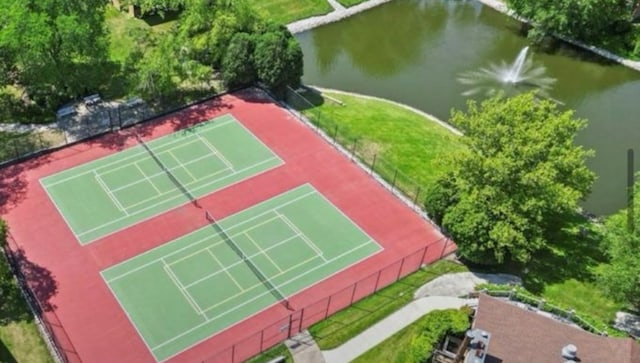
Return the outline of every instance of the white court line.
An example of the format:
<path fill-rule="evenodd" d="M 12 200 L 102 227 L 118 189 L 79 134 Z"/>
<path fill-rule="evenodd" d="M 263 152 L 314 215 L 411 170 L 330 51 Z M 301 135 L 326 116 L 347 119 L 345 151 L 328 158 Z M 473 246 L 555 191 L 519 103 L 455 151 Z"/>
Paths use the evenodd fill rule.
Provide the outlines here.
<path fill-rule="evenodd" d="M 144 182 L 142 179 L 136 179 L 138 180 L 122 185 L 121 185 L 114 189 L 114 191 L 117 191 L 125 189 L 137 184 Z M 185 165 L 189 165 L 203 159 L 211 157 L 211 155 L 204 155 L 192 160 Z M 154 174 L 148 176 L 153 178 L 157 176 L 166 175 L 167 171 L 163 170 Z M 180 165 L 170 168 L 165 169 L 170 172 L 184 166 Z M 223 172 L 227 169 L 222 169 Z M 163 152 L 159 154 L 166 153 L 167 152 Z M 127 164 L 128 166 L 132 164 Z"/>
<path fill-rule="evenodd" d="M 237 171 L 237 173 L 229 174 L 225 176 L 200 185 L 188 191 L 192 193 L 197 190 L 208 187 L 213 184 L 225 179 L 235 176 L 240 173 L 249 170 L 258 166 L 277 159 L 273 157 Z M 175 196 L 167 198 L 158 203 L 153 204 L 149 206 L 131 213 L 130 215 L 135 215 L 163 204 L 167 202 L 185 196 L 179 192 Z M 126 216 L 118 218 L 112 220 L 99 226 L 93 228 L 76 234 L 79 237 L 103 228 L 120 221 L 126 218 Z M 168 210 L 163 210 L 143 220 L 134 221 L 140 223 L 145 220 L 167 212 Z M 222 187 L 220 189 L 228 187 L 237 183 L 238 182 L 233 183 Z M 273 169 L 273 167 L 263 171 L 264 172 Z M 239 182 L 243 181 L 247 178 L 237 181 Z M 128 225 L 120 229 L 126 228 L 130 226 Z M 117 232 L 117 230 L 109 233 L 109 234 Z M 179 204 L 182 205 L 187 202 Z M 255 178 L 255 175 L 251 176 Z M 177 189 L 171 189 L 174 191 Z M 104 235 L 100 237 L 107 236 Z M 216 191 L 214 190 L 210 192 Z"/>
<path fill-rule="evenodd" d="M 233 164 L 229 162 L 229 160 L 216 148 L 206 139 L 202 137 L 202 136 L 198 134 L 197 136 L 209 149 L 215 155 L 230 169 L 233 170 Z"/>
<path fill-rule="evenodd" d="M 116 167 L 101 171 L 101 175 L 108 175 L 130 166 L 132 163 L 136 163 L 148 160 L 153 162 L 153 158 L 149 157 L 148 151 L 144 151 L 148 153 L 146 156 L 137 160 L 131 161 L 125 164 Z M 199 140 L 193 140 L 178 145 L 174 147 L 169 148 L 166 150 L 157 151 L 153 150 L 154 154 L 159 155 L 167 152 L 172 150 L 176 150 L 197 142 Z M 93 170 L 105 169 L 104 167 L 100 167 Z M 162 149 L 159 146 L 158 149 Z"/>
<path fill-rule="evenodd" d="M 154 188 L 158 194 L 162 194 L 162 193 L 151 180 L 144 172 L 137 163 L 138 162 L 135 162 L 133 163 L 143 176 L 148 182 Z"/>
<path fill-rule="evenodd" d="M 126 210 L 108 187 L 105 182 L 101 179 L 100 175 L 94 170 L 94 176 L 96 180 L 103 190 L 112 201 L 117 208 L 127 216 L 129 215 L 127 211 Z"/>
<path fill-rule="evenodd" d="M 322 250 L 310 239 L 290 220 L 284 215 L 277 211 L 277 209 L 273 212 L 277 213 L 275 214 L 283 221 L 295 232 L 302 237 L 303 241 L 319 256 L 326 262 L 327 261 L 324 255 Z"/>
<path fill-rule="evenodd" d="M 178 253 L 184 250 L 192 247 L 200 243 L 206 242 L 216 237 L 212 235 L 208 235 L 208 236 L 199 241 L 194 242 L 188 245 L 170 253 L 164 256 L 165 259 Z M 240 226 L 273 212 L 274 208 L 249 218 L 226 229 L 228 231 L 238 228 Z M 155 263 L 158 259 L 155 259 L 133 269 L 111 278 L 108 282 L 114 281 L 129 274 L 142 269 Z M 107 271 L 116 268 L 122 264 L 150 253 L 154 251 L 165 247 L 165 245 L 161 245 L 148 251 L 130 258 L 116 265 L 110 267 L 102 271 Z M 299 201 L 315 193 L 314 191 L 304 194 L 279 205 L 277 207 L 282 207 Z M 210 226 L 206 226 L 197 230 L 184 235 L 180 237 L 181 239 L 200 232 L 206 228 L 210 228 Z M 265 203 L 283 195 L 281 194 L 264 201 Z M 224 240 L 221 240 L 213 246 L 220 244 L 224 244 Z M 242 233 L 245 231 L 243 230 L 237 233 Z"/>
<path fill-rule="evenodd" d="M 183 296 L 195 311 L 198 315 L 204 315 L 204 313 L 197 303 L 194 301 L 190 295 L 183 286 L 177 277 L 171 269 L 165 262 L 162 258 L 161 261 L 163 265 L 163 268 L 173 282 L 180 291 Z M 207 320 L 209 319 L 205 316 L 204 316 Z"/>
<path fill-rule="evenodd" d="M 145 199 L 130 205 L 128 208 L 132 208 L 146 203 L 149 201 L 159 198 L 165 195 L 174 193 L 178 189 L 172 188 L 167 191 L 159 193 L 158 195 L 151 197 Z M 228 169 L 222 169 L 216 172 L 208 174 L 207 176 L 197 180 L 187 183 L 182 183 L 182 186 L 187 187 L 193 184 L 197 184 L 203 180 L 206 180 L 213 176 L 224 173 L 228 171 Z M 166 201 L 171 200 L 176 198 L 180 195 L 163 200 Z M 162 175 L 166 176 L 166 172 L 161 174 L 155 174 L 158 175 Z M 154 206 L 160 204 L 162 204 L 162 202 L 158 203 L 152 205 Z M 137 211 L 131 214 L 135 214 L 140 211 Z M 187 189 L 187 191 L 191 193 L 191 190 Z M 146 209 L 142 209 L 141 211 L 147 210 Z M 223 178 L 215 180 L 220 180 Z"/>
<path fill-rule="evenodd" d="M 229 271 L 225 271 L 227 276 L 230 278 L 241 291 L 241 293 L 245 291 L 245 289 L 240 285 Z M 221 268 L 224 268 L 224 266 L 219 260 L 208 247 L 206 250 L 211 256 L 218 264 Z"/>
<path fill-rule="evenodd" d="M 209 247 L 204 248 L 196 251 L 188 255 L 173 261 L 168 265 L 172 265 L 180 262 L 202 252 L 202 250 L 207 248 L 214 247 L 220 244 L 223 244 L 224 240 L 223 239 L 218 243 L 216 243 Z M 250 227 L 248 230 L 244 230 L 237 233 L 232 236 L 233 237 L 247 232 L 247 231 L 268 223 L 273 220 L 277 219 L 277 217 L 274 217 L 255 225 L 254 227 Z M 198 244 L 211 238 L 211 236 L 202 239 L 192 244 L 189 246 L 193 246 Z M 231 228 L 232 230 L 235 226 Z"/>
<path fill-rule="evenodd" d="M 244 233 L 244 237 L 245 236 L 251 241 L 254 246 L 256 246 L 259 252 L 260 253 L 264 254 L 265 257 L 281 272 L 283 271 L 275 261 L 262 249 L 248 233 Z"/>
<path fill-rule="evenodd" d="M 117 157 L 117 159 L 104 165 L 99 166 L 90 170 L 85 171 L 51 183 L 41 183 L 47 188 L 90 173 L 108 166 L 121 163 L 121 162 L 135 157 L 142 156 L 144 160 L 148 157 L 148 153 L 145 149 L 138 145 L 139 146 L 133 146 L 123 151 L 133 150 L 136 148 L 140 148 L 140 152 L 124 157 Z M 195 134 L 189 134 L 191 135 L 183 136 L 171 141 L 164 141 L 166 142 L 157 148 L 161 149 L 166 146 L 181 142 L 183 144 L 194 142 L 196 140 L 189 141 L 190 138 L 195 138 Z M 202 132 L 209 131 L 214 129 L 220 127 L 235 123 L 240 124 L 240 122 L 233 119 L 232 120 L 218 124 L 212 123 L 213 127 L 207 127 L 207 130 L 203 130 Z M 67 173 L 77 168 L 80 168 L 88 164 L 82 164 L 77 166 L 49 176 L 41 179 L 47 179 L 53 177 L 61 173 Z M 90 163 L 97 163 L 101 160 L 115 157 L 119 154 L 111 154 L 91 161 Z M 151 140 L 146 145 L 156 143 L 176 133 L 170 133 L 172 134 L 165 135 L 157 139 Z M 123 166 L 130 165 L 128 163 Z"/>
<path fill-rule="evenodd" d="M 226 266 L 223 265 L 221 269 L 203 277 L 197 280 L 186 285 L 185 288 L 189 288 L 205 280 L 227 271 L 236 266 L 245 264 L 244 260 L 242 259 L 238 261 Z M 283 244 L 298 236 L 292 236 L 273 245 L 262 251 L 267 251 Z M 246 257 L 249 259 L 251 259 L 258 256 L 265 252 L 260 252 Z M 220 244 L 219 242 L 215 245 Z"/>
<path fill-rule="evenodd" d="M 225 313 L 216 315 L 213 319 L 207 321 L 199 324 L 180 334 L 154 347 L 151 351 L 155 350 L 172 342 L 212 321 L 216 320 L 262 297 L 270 293 L 270 291 L 266 291 L 240 303 L 225 312 Z M 317 269 L 326 265 L 327 264 L 321 264 L 312 268 L 311 268 L 280 285 L 281 286 L 289 284 L 295 281 Z M 371 240 L 367 240 L 362 244 L 343 253 L 329 260 L 329 263 L 355 251 L 367 245 L 373 241 Z M 362 259 L 347 266 L 340 270 L 333 273 L 327 277 L 333 276 L 361 261 Z M 301 290 L 306 289 L 326 279 L 325 277 L 323 279 Z M 367 255 L 363 259 L 371 257 L 371 255 Z M 208 337 L 199 341 L 198 343 L 210 337 Z M 244 319 L 240 321 L 247 320 Z M 254 314 L 250 316 L 256 315 Z"/>
<path fill-rule="evenodd" d="M 265 287 L 265 283 L 259 282 L 253 285 L 248 288 L 243 292 L 239 293 L 229 296 L 223 300 L 219 301 L 213 305 L 207 307 L 202 310 L 205 317 L 209 320 L 216 320 L 214 319 L 209 319 L 206 313 L 225 303 L 240 296 L 244 293 L 250 293 L 250 291 L 258 287 Z M 303 265 L 307 264 L 311 261 L 317 258 L 319 256 L 313 256 L 296 264 L 277 274 L 270 277 L 271 278 L 276 278 L 285 274 Z M 262 297 L 266 294 L 261 294 Z M 267 292 L 271 292 L 268 289 Z"/>
<path fill-rule="evenodd" d="M 199 180 L 186 168 L 186 165 L 192 164 L 195 161 L 191 161 L 185 164 L 184 164 L 173 154 L 171 150 L 167 151 L 167 152 L 174 160 L 178 162 L 178 166 L 173 169 L 178 169 L 176 168 L 180 167 L 189 175 L 192 180 L 191 182 L 187 183 L 180 183 L 184 185 L 192 183 Z M 211 156 L 209 155 L 205 155 L 206 157 Z"/>

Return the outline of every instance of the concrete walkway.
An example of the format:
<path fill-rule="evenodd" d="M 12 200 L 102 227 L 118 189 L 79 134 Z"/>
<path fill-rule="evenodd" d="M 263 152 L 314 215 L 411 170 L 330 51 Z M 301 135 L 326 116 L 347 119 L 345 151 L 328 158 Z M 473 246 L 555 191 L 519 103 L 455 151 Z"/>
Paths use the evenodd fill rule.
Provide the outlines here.
<path fill-rule="evenodd" d="M 0 131 L 5 132 L 10 132 L 23 133 L 33 131 L 59 130 L 60 130 L 56 122 L 48 124 L 27 124 L 5 123 L 0 123 Z"/>
<path fill-rule="evenodd" d="M 453 308 L 459 308 L 465 305 L 477 305 L 477 299 L 462 299 L 455 297 L 432 296 L 417 299 L 378 323 L 374 325 L 359 335 L 334 350 L 322 351 L 325 363 L 346 363 L 351 361 L 356 358 L 410 324 L 431 311 Z M 298 363 L 297 358 L 294 362 Z"/>
<path fill-rule="evenodd" d="M 338 21 L 363 11 L 390 1 L 392 0 L 370 0 L 348 8 L 346 8 L 334 0 L 328 0 L 331 5 L 334 9 L 334 11 L 324 15 L 307 18 L 288 24 L 287 27 L 291 33 L 299 33 L 316 27 L 322 25 Z"/>

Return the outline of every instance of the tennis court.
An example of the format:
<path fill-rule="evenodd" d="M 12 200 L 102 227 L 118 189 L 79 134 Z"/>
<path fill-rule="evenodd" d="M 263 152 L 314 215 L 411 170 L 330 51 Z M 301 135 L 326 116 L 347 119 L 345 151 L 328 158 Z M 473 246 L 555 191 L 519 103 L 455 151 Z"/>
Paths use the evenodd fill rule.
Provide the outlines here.
<path fill-rule="evenodd" d="M 102 271 L 102 276 L 156 359 L 163 361 L 232 325 L 276 303 L 287 305 L 288 297 L 382 250 L 378 244 L 309 184 L 305 184 L 219 221 L 211 221 L 210 225 Z"/>
<path fill-rule="evenodd" d="M 283 161 L 231 115 L 224 115 L 217 118 L 148 142 L 138 139 L 138 145 L 117 153 L 41 179 L 42 185 L 81 244 L 87 244 L 107 235 L 162 213 L 215 191 L 280 165 Z"/>

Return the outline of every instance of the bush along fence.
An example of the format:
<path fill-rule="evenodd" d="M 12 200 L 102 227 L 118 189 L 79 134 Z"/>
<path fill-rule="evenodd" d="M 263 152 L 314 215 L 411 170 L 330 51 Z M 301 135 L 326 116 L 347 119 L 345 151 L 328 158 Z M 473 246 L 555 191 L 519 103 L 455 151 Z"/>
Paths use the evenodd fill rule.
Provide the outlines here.
<path fill-rule="evenodd" d="M 487 286 L 479 285 L 479 292 L 496 297 L 508 298 L 511 301 L 519 302 L 525 304 L 531 309 L 547 312 L 554 318 L 565 323 L 572 323 L 589 332 L 603 336 L 608 336 L 608 332 L 604 329 L 599 329 L 578 314 L 573 309 L 567 310 L 552 304 L 548 303 L 545 299 L 536 297 L 526 292 L 521 288 L 504 286 Z M 472 294 L 477 296 L 477 293 Z"/>
<path fill-rule="evenodd" d="M 372 153 L 366 149 L 358 136 L 349 133 L 341 127 L 339 122 L 320 110 L 311 98 L 318 99 L 322 97 L 313 90 L 307 91 L 307 98 L 298 91 L 289 88 L 286 100 L 287 105 L 294 115 L 310 126 L 351 159 L 358 162 L 364 170 L 368 170 L 370 174 L 384 185 L 435 227 L 439 229 L 428 217 L 423 208 L 425 193 L 425 186 L 418 183 L 394 166 L 394 164 L 386 160 L 379 153 Z"/>

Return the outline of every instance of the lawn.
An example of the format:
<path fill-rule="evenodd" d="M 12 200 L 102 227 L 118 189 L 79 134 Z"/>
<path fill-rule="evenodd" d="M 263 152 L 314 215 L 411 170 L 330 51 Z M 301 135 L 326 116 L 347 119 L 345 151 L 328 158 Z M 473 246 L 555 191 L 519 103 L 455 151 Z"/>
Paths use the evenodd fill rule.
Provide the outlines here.
<path fill-rule="evenodd" d="M 376 323 L 390 315 L 410 302 L 415 291 L 427 282 L 447 273 L 465 272 L 469 270 L 464 266 L 447 260 L 442 260 L 432 264 L 361 300 L 351 306 L 312 326 L 308 329 L 322 350 L 332 349 L 341 345 Z"/>
<path fill-rule="evenodd" d="M 0 323 L 0 362 L 7 363 L 19 363 L 23 362 L 36 363 L 48 363 L 53 361 L 38 331 L 33 319 L 14 321 L 7 323 Z"/>
<path fill-rule="evenodd" d="M 299 100 L 293 104 L 329 134 L 336 135 L 339 142 L 350 150 L 354 150 L 354 140 L 358 140 L 355 149 L 359 157 L 370 165 L 375 161 L 375 170 L 390 182 L 395 181 L 409 197 L 414 197 L 418 186 L 423 190 L 434 182 L 439 174 L 447 170 L 441 161 L 445 156 L 454 152 L 462 146 L 459 137 L 436 122 L 421 115 L 396 105 L 387 102 L 328 92 L 326 99 L 311 92 L 307 92 L 305 95 L 314 105 L 305 105 Z M 340 100 L 343 105 L 331 100 Z M 395 173 L 396 167 L 399 172 Z"/>
<path fill-rule="evenodd" d="M 143 20 L 129 16 L 125 13 L 118 10 L 109 4 L 106 8 L 106 23 L 109 30 L 110 54 L 112 60 L 121 63 L 125 61 L 131 53 L 151 36 L 151 27 Z"/>
<path fill-rule="evenodd" d="M 262 15 L 272 20 L 286 24 L 298 20 L 313 16 L 326 14 L 334 10 L 326 0 L 297 0 L 293 1 L 287 0 L 249 0 L 249 3 Z"/>

